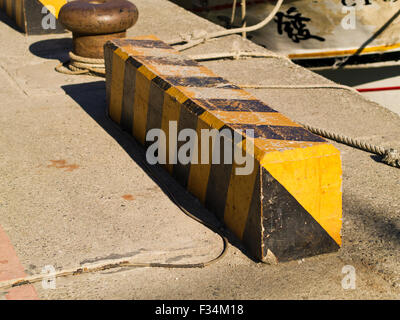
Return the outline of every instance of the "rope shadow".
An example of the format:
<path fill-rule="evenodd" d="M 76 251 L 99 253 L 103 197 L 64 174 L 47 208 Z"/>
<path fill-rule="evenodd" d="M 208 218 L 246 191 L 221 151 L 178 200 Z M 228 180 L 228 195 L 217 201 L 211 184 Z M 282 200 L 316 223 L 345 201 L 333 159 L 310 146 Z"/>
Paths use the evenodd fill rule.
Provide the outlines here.
<path fill-rule="evenodd" d="M 128 134 L 119 129 L 115 123 L 106 116 L 106 108 L 105 81 L 97 81 L 93 82 L 61 86 L 65 93 L 81 106 L 81 108 L 107 132 L 124 150 L 139 167 L 146 172 L 151 179 L 159 186 L 166 195 L 172 194 L 178 204 L 197 218 L 203 221 L 214 229 L 213 231 L 218 230 L 228 239 L 229 243 L 237 248 L 247 257 L 251 260 L 256 263 L 260 262 L 247 251 L 236 237 L 225 227 L 221 228 L 222 224 L 213 213 L 209 211 L 201 204 L 199 200 L 192 195 L 183 187 L 160 166 L 155 164 L 151 166 L 151 172 L 148 170 L 149 164 L 145 164 L 146 160 L 145 149 L 137 142 L 133 141 L 133 137 L 128 136 Z M 165 190 L 167 185 L 169 191 Z M 154 176 L 158 177 L 155 180 Z"/>

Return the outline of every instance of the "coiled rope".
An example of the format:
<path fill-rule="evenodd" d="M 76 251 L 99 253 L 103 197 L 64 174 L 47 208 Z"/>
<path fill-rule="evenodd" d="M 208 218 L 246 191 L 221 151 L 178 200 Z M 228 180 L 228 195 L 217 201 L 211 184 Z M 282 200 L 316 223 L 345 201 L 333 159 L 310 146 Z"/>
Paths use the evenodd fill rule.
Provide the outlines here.
<path fill-rule="evenodd" d="M 86 74 L 96 76 L 100 76 L 104 77 L 106 72 L 105 69 L 105 64 L 104 59 L 99 59 L 83 57 L 77 55 L 72 52 L 69 52 L 70 61 L 65 62 L 60 64 L 54 69 L 57 71 L 64 74 L 73 75 L 81 75 Z"/>

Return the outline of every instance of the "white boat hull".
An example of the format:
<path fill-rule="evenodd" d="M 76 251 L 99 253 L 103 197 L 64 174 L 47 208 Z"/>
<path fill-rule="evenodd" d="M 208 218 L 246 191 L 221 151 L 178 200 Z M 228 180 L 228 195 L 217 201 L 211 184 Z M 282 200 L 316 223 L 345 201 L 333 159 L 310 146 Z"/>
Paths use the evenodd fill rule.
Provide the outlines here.
<path fill-rule="evenodd" d="M 253 41 L 273 51 L 286 55 L 295 60 L 313 59 L 337 61 L 350 56 L 357 56 L 363 60 L 362 56 L 374 59 L 383 57 L 396 58 L 400 52 L 400 1 L 390 0 L 322 0 L 318 1 L 304 0 L 285 0 L 274 20 L 265 27 L 249 34 Z M 210 20 L 220 24 L 230 20 L 233 0 L 218 0 L 200 1 L 192 0 L 192 8 L 200 14 Z M 265 18 L 275 5 L 276 0 L 247 0 L 246 20 L 248 26 L 258 23 Z M 241 26 L 241 10 L 238 6 L 233 27 Z M 241 0 L 237 0 L 239 5 Z"/>

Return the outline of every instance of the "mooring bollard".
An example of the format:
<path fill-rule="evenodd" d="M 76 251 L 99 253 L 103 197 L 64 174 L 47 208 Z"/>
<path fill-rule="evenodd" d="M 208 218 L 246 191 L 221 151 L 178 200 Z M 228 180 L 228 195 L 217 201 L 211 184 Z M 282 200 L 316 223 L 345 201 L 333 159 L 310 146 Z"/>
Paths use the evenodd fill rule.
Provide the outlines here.
<path fill-rule="evenodd" d="M 81 57 L 100 59 L 104 58 L 103 46 L 109 40 L 116 38 L 122 38 L 126 37 L 126 30 L 134 25 L 138 18 L 138 11 L 135 5 L 126 0 L 77 0 L 66 4 L 61 8 L 59 16 L 59 21 L 69 30 L 73 32 L 73 53 Z"/>

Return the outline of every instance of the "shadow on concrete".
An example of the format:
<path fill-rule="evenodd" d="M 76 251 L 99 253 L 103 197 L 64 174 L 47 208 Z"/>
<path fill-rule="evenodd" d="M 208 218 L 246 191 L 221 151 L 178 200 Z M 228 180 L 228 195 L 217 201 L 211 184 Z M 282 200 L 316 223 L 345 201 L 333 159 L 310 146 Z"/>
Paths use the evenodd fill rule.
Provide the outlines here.
<path fill-rule="evenodd" d="M 203 207 L 201 203 L 176 181 L 159 165 L 150 165 L 146 163 L 145 149 L 129 135 L 118 127 L 106 114 L 106 106 L 105 81 L 97 81 L 95 82 L 62 86 L 64 92 L 77 102 L 87 114 L 99 124 L 127 153 L 149 176 L 163 191 L 168 197 L 172 196 L 179 205 L 196 217 L 203 221 L 210 226 L 213 231 L 217 230 L 227 238 L 230 244 L 235 246 L 245 255 L 254 262 L 260 262 L 247 251 L 236 237 L 219 222 L 216 216 Z M 151 167 L 151 172 L 148 168 Z"/>
<path fill-rule="evenodd" d="M 21 32 L 21 31 L 16 24 L 14 20 L 13 20 L 9 17 L 6 14 L 1 8 L 0 11 L 0 22 L 6 24 L 11 28 L 19 32 Z"/>
<path fill-rule="evenodd" d="M 61 38 L 55 39 L 43 40 L 36 42 L 30 45 L 29 49 L 31 53 L 41 58 L 48 59 L 58 60 L 62 62 L 69 60 L 68 54 L 72 49 L 72 38 Z"/>
<path fill-rule="evenodd" d="M 355 86 L 371 82 L 399 76 L 400 74 L 400 66 L 382 66 L 384 67 L 364 68 L 340 69 L 314 70 L 314 72 L 323 76 L 329 79 L 338 83 L 350 86 Z"/>
<path fill-rule="evenodd" d="M 395 246 L 400 248 L 400 229 L 398 224 L 398 220 L 393 213 L 396 212 L 396 208 L 394 207 L 387 210 L 387 208 L 379 208 L 373 205 L 372 200 L 370 204 L 368 201 L 360 201 L 356 195 L 352 194 L 344 194 L 343 201 L 344 214 L 348 219 L 352 220 L 359 230 L 361 230 L 369 235 L 370 235 L 369 240 L 378 239 L 384 242 L 393 244 Z M 397 197 L 393 196 L 395 200 Z M 390 212 L 392 209 L 394 212 Z"/>

